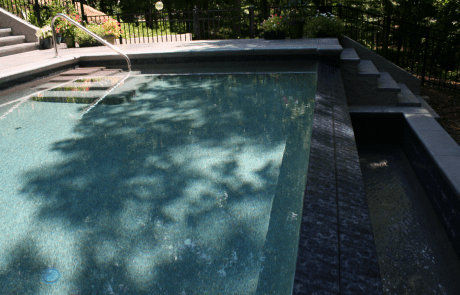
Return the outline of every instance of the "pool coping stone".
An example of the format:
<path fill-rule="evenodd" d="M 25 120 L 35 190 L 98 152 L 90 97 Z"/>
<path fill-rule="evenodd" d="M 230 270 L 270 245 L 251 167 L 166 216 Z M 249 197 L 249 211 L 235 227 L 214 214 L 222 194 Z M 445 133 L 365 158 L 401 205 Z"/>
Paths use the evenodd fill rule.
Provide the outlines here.
<path fill-rule="evenodd" d="M 179 58 L 192 59 L 197 57 L 242 56 L 278 55 L 281 53 L 295 55 L 335 56 L 340 57 L 342 49 L 337 38 L 325 38 L 313 39 L 306 38 L 302 39 L 273 40 L 255 39 L 215 40 L 206 40 L 182 42 L 150 43 L 117 45 L 130 59 L 141 59 L 148 58 L 152 59 L 171 58 L 175 59 Z M 55 49 L 32 51 L 8 56 L 0 57 L 0 89 L 7 82 L 12 82 L 20 77 L 23 81 L 26 76 L 32 76 L 42 72 L 49 71 L 63 66 L 78 65 L 80 61 L 109 60 L 125 60 L 122 56 L 105 46 L 100 47 L 59 49 L 58 53 L 60 57 L 55 59 Z"/>

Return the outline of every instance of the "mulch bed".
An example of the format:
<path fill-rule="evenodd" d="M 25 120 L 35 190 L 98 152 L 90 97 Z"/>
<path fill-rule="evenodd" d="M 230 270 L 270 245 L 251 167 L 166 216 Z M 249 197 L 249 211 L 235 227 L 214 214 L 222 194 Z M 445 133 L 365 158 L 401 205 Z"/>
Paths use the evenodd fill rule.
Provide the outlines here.
<path fill-rule="evenodd" d="M 460 92 L 449 91 L 443 90 L 434 89 L 429 87 L 424 86 L 421 90 L 420 95 L 429 97 L 428 103 L 440 117 L 440 124 L 451 136 L 460 146 Z"/>

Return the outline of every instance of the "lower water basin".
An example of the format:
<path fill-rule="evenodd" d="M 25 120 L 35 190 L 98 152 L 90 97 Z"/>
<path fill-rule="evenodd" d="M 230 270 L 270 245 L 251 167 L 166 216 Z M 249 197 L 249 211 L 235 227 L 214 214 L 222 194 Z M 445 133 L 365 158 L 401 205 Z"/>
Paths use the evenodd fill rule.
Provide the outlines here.
<path fill-rule="evenodd" d="M 433 208 L 414 171 L 399 144 L 359 144 L 358 149 L 363 177 L 378 257 L 383 289 L 384 294 L 457 294 L 460 289 L 460 263 L 448 238 Z"/>

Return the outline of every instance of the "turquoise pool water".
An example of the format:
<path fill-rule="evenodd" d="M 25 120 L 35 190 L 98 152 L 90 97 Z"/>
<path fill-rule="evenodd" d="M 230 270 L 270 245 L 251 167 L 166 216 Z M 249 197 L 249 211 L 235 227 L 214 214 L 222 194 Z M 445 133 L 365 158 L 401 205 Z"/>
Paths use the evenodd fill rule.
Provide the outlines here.
<path fill-rule="evenodd" d="M 281 294 L 290 292 L 294 278 L 303 194 L 306 182 L 317 73 L 283 73 L 279 74 L 224 74 L 141 76 L 129 78 L 115 95 L 125 96 L 125 102 L 118 104 L 99 104 L 84 115 L 85 104 L 46 102 L 27 100 L 0 111 L 0 151 L 2 158 L 0 173 L 0 288 L 7 294 Z"/>

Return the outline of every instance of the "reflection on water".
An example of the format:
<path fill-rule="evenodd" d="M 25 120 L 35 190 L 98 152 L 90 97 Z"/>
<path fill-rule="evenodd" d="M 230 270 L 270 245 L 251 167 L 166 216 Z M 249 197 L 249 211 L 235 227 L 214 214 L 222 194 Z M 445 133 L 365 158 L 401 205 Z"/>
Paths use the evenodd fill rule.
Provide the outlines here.
<path fill-rule="evenodd" d="M 275 193 L 279 188 L 280 167 L 284 165 L 285 150 L 289 145 L 289 153 L 295 156 L 296 148 L 288 140 L 293 133 L 309 134 L 316 78 L 314 74 L 253 75 L 146 76 L 127 79 L 116 91 L 131 98 L 118 105 L 98 104 L 82 117 L 85 105 L 74 103 L 57 103 L 25 100 L 0 121 L 0 151 L 8 155 L 0 166 L 0 278 L 1 291 L 7 294 L 254 294 L 262 267 L 270 267 L 264 249 Z M 300 211 L 279 212 L 285 227 L 297 222 Z M 47 269 L 57 269 L 61 277 L 53 284 L 43 283 L 42 276 Z M 309 145 L 308 136 L 293 136 L 290 141 L 299 143 L 300 153 L 305 155 Z M 284 178 L 296 183 L 305 176 L 305 170 L 292 170 Z M 292 203 L 292 196 L 286 195 L 290 202 L 278 201 L 281 205 Z M 295 165 L 307 168 L 304 162 Z"/>
<path fill-rule="evenodd" d="M 460 264 L 442 227 L 407 159 L 403 153 L 399 145 L 360 145 L 358 148 L 374 236 L 377 250 L 384 294 L 459 294 L 460 286 Z"/>

